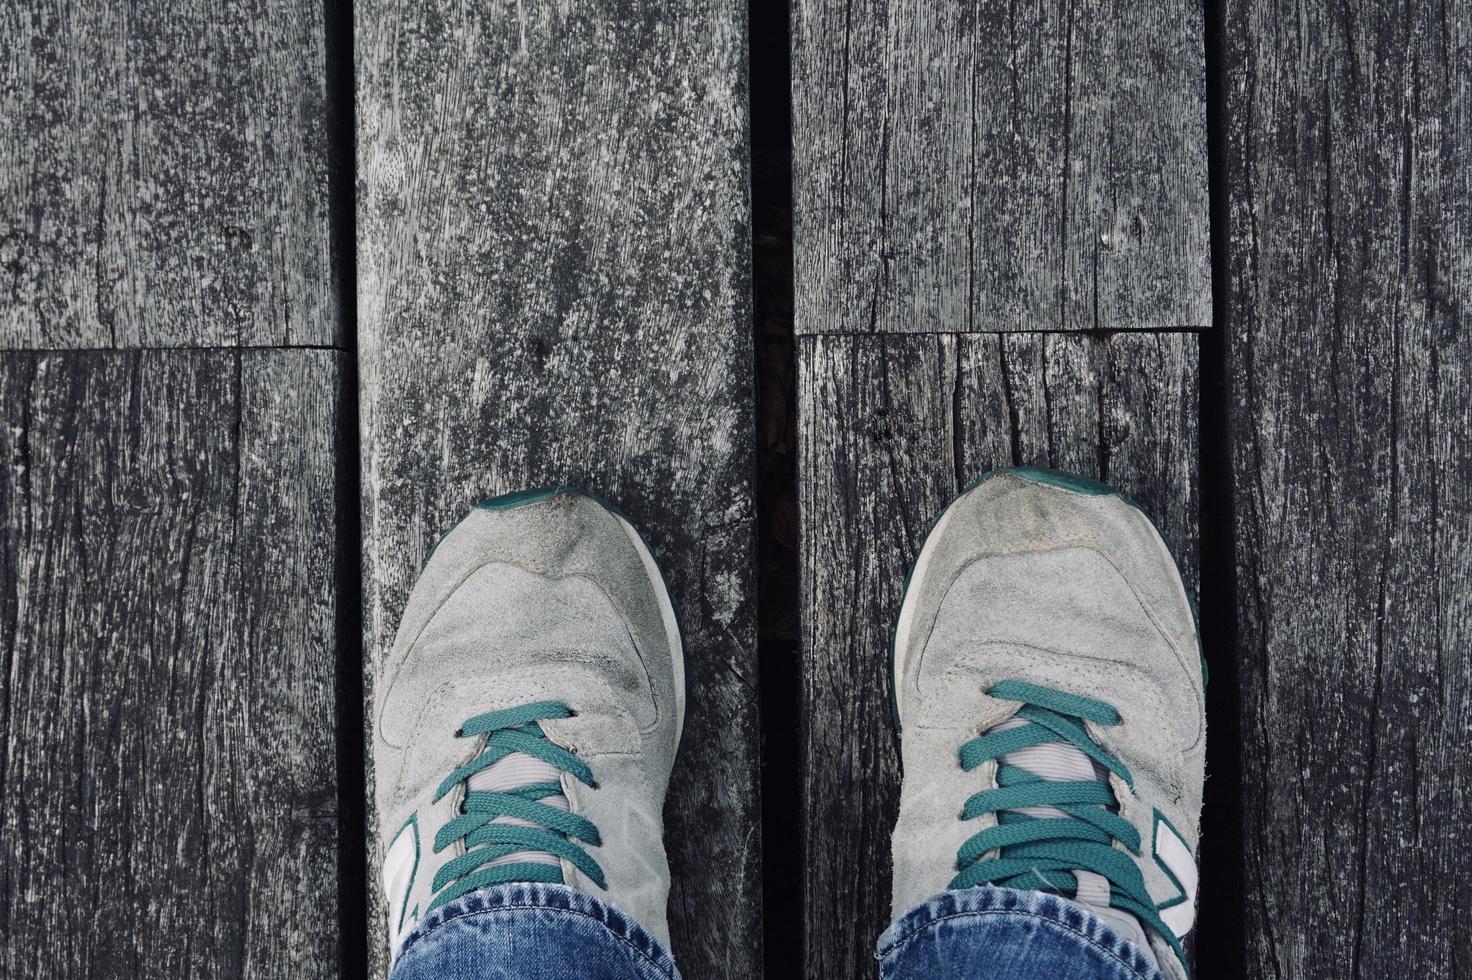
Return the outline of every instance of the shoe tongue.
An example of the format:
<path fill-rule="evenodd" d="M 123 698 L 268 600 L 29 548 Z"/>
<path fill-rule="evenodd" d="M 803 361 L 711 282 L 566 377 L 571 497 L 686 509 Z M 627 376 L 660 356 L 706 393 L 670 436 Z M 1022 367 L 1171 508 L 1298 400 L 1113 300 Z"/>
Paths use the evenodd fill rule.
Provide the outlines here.
<path fill-rule="evenodd" d="M 556 767 L 538 758 L 520 752 L 509 754 L 492 765 L 470 776 L 466 783 L 472 791 L 505 792 L 540 783 L 560 783 L 562 772 Z M 513 853 L 486 863 L 485 867 L 527 862 L 557 865 L 561 862 L 555 855 L 540 851 L 524 851 Z M 564 810 L 569 810 L 569 803 L 565 795 L 560 793 L 539 799 L 541 803 Z M 534 826 L 531 822 L 508 816 L 494 818 L 491 823 Z"/>
<path fill-rule="evenodd" d="M 1071 744 L 1056 742 L 1033 746 L 1003 755 L 1001 762 L 1027 771 L 1045 780 L 1074 782 L 1093 780 L 1108 784 L 1108 771 Z M 1094 872 L 1074 871 L 1080 886 L 1073 900 L 1104 921 L 1119 934 L 1137 945 L 1150 962 L 1158 968 L 1158 964 L 1144 927 L 1134 915 L 1109 905 L 1109 885 L 1107 880 Z M 1053 806 L 1031 806 L 1015 811 L 1039 818 L 1054 818 L 1066 815 Z M 989 730 L 995 732 L 1019 728 L 1029 723 L 1025 719 L 1015 716 Z"/>

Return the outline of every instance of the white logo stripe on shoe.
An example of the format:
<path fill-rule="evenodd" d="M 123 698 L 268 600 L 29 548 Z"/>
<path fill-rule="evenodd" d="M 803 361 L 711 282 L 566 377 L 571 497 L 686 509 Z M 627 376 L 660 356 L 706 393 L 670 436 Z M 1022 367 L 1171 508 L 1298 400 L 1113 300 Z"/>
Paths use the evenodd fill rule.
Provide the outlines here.
<path fill-rule="evenodd" d="M 1199 879 L 1198 869 L 1190 848 L 1168 820 L 1157 811 L 1155 817 L 1153 853 L 1156 861 L 1181 890 L 1181 896 L 1157 907 L 1162 921 L 1180 938 L 1185 936 L 1193 926 Z"/>
<path fill-rule="evenodd" d="M 389 948 L 391 960 L 396 959 L 400 942 L 411 926 L 413 920 L 407 907 L 416 877 L 420 854 L 420 846 L 417 813 L 408 819 L 395 838 L 385 857 L 382 869 L 382 882 L 386 898 L 389 918 Z"/>

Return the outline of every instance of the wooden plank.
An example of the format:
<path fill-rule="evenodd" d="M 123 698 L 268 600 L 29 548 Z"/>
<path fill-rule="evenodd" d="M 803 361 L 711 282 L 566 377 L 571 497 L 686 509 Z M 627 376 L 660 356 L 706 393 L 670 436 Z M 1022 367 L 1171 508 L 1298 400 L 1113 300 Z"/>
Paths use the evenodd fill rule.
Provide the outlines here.
<path fill-rule="evenodd" d="M 807 977 L 871 978 L 873 942 L 890 920 L 890 836 L 898 809 L 898 738 L 892 728 L 887 654 L 906 574 L 932 518 L 981 471 L 1005 465 L 1048 465 L 1102 478 L 1130 493 L 1155 518 L 1194 585 L 1197 574 L 1197 339 L 1191 334 L 994 335 L 803 338 L 799 344 L 800 500 L 803 528 L 803 747 Z M 947 871 L 937 868 L 937 889 L 944 887 Z"/>
<path fill-rule="evenodd" d="M 1129 0 L 1074 0 L 1012 4 L 938 4 L 925 0 L 797 0 L 793 17 L 794 229 L 798 334 L 1203 327 L 1211 324 L 1202 9 L 1196 0 L 1140 3 Z"/>
<path fill-rule="evenodd" d="M 84 0 L 21 0 L 1 5 L 0 141 L 0 348 L 39 348 L 342 344 L 345 335 L 337 298 L 340 271 L 329 228 L 330 137 L 336 120 L 328 95 L 323 2 L 259 0 L 222 4 L 201 0 L 147 0 L 126 4 L 89 3 Z"/>
<path fill-rule="evenodd" d="M 0 511 L 5 525 L 0 540 L 0 739 L 4 742 L 0 848 L 0 974 L 7 976 L 338 977 L 337 869 L 339 825 L 335 750 L 339 409 L 340 356 L 326 351 L 86 353 L 0 356 Z"/>
<path fill-rule="evenodd" d="M 684 613 L 691 707 L 666 812 L 666 841 L 674 879 L 670 910 L 675 953 L 687 977 L 758 977 L 762 964 L 752 478 L 752 358 L 744 10 L 738 5 L 691 0 L 676 2 L 493 3 L 468 6 L 441 0 L 406 6 L 371 0 L 358 7 L 359 290 L 365 532 L 365 634 L 371 664 L 386 656 L 408 591 L 429 548 L 477 500 L 532 485 L 574 484 L 612 498 L 647 533 Z M 381 897 L 369 918 L 376 969 L 383 969 Z"/>
<path fill-rule="evenodd" d="M 1237 587 L 1236 619 L 1240 727 L 1244 974 L 1303 977 L 1455 976 L 1472 972 L 1472 938 L 1463 921 L 1472 901 L 1472 867 L 1465 856 L 1472 834 L 1472 629 L 1472 441 L 1472 176 L 1472 11 L 1460 3 L 1353 2 L 1322 6 L 1235 0 L 1226 9 L 1226 86 L 1231 328 L 1227 354 Z"/>

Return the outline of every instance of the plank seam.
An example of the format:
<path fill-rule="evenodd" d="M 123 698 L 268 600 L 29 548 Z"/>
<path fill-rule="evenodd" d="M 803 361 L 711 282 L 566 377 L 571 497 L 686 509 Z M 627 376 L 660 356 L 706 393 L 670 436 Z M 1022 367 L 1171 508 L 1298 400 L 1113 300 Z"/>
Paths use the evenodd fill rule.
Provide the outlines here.
<path fill-rule="evenodd" d="M 859 337 L 985 336 L 989 335 L 1022 336 L 1049 334 L 1061 336 L 1096 337 L 1108 335 L 1138 335 L 1209 334 L 1213 328 L 1209 325 L 1183 325 L 1178 326 L 1141 328 L 1125 327 L 1106 327 L 1083 330 L 1062 328 L 984 329 L 932 329 L 899 331 L 870 329 L 853 331 L 831 330 L 808 331 L 799 329 L 795 335 L 800 339 L 827 337 L 832 338 Z"/>
<path fill-rule="evenodd" d="M 63 354 L 67 355 L 114 354 L 129 354 L 137 352 L 179 352 L 183 353 L 202 352 L 210 353 L 264 351 L 326 351 L 350 355 L 356 355 L 356 348 L 333 345 L 248 345 L 225 344 L 221 345 L 159 345 L 72 347 L 65 346 L 6 348 L 0 349 L 0 356 L 29 354 L 34 355 Z"/>

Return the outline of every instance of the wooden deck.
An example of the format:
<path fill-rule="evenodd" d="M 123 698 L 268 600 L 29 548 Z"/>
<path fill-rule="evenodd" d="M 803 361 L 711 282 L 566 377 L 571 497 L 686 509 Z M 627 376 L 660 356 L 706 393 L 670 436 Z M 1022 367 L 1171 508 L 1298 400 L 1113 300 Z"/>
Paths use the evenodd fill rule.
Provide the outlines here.
<path fill-rule="evenodd" d="M 889 918 L 889 844 L 899 780 L 884 661 L 904 575 L 929 519 L 980 470 L 1039 463 L 1096 475 L 1126 489 L 1152 513 L 1198 587 L 1212 687 L 1197 975 L 1300 978 L 1472 976 L 1472 340 L 1472 10 L 1465 2 L 1097 1 L 1007 5 L 864 0 L 735 5 L 710 0 L 424 3 L 19 0 L 0 9 L 0 596 L 0 977 L 333 977 L 383 973 L 366 726 L 377 669 L 426 551 L 473 501 L 528 485 L 580 483 L 615 499 L 648 534 L 685 612 L 692 708 L 666 815 L 675 952 L 686 977 L 872 977 L 872 940 Z"/>

